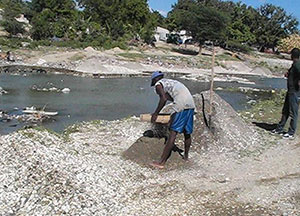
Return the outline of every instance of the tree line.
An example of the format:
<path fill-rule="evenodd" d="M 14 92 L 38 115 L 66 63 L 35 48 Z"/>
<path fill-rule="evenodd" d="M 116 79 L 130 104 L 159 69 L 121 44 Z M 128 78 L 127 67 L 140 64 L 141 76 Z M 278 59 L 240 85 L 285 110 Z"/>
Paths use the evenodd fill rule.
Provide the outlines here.
<path fill-rule="evenodd" d="M 0 23 L 12 37 L 19 34 L 28 34 L 34 41 L 47 40 L 55 38 L 98 46 L 105 46 L 105 44 L 121 43 L 125 44 L 132 39 L 140 40 L 150 44 L 157 26 L 165 27 L 171 31 L 185 30 L 201 45 L 208 41 L 232 49 L 238 49 L 244 46 L 257 46 L 262 52 L 266 47 L 275 48 L 281 39 L 298 32 L 298 20 L 280 7 L 270 4 L 266 4 L 256 9 L 238 2 L 215 0 L 180 0 L 172 6 L 172 10 L 164 17 L 156 11 L 152 11 L 149 7 L 147 0 L 33 0 L 29 1 L 19 0 L 0 0 L 1 11 L 3 19 Z M 15 20 L 22 13 L 30 22 L 31 29 L 26 32 L 26 25 Z"/>

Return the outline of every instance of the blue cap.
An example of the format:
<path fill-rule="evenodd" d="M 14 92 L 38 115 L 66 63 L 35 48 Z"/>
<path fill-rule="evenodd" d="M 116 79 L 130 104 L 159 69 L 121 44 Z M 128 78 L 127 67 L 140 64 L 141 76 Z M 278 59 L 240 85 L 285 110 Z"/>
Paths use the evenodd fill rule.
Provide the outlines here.
<path fill-rule="evenodd" d="M 160 71 L 156 71 L 152 73 L 151 78 L 151 86 L 154 86 L 155 82 L 154 84 L 154 79 L 160 76 L 164 76 L 164 74 Z"/>

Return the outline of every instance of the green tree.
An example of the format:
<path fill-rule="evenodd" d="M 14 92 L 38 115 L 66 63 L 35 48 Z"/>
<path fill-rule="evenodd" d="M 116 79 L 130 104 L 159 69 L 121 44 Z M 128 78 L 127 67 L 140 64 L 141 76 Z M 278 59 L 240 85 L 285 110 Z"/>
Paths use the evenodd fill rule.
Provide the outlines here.
<path fill-rule="evenodd" d="M 255 34 L 253 33 L 256 28 L 257 28 L 257 24 L 256 23 L 259 15 L 256 11 L 256 10 L 251 7 L 249 7 L 244 4 L 238 3 L 234 5 L 231 15 L 231 23 L 228 25 L 227 32 L 228 41 L 232 41 L 242 44 L 240 43 L 245 43 L 249 45 L 252 45 L 256 40 Z"/>
<path fill-rule="evenodd" d="M 113 40 L 119 40 L 123 38 L 127 38 L 134 37 L 138 34 L 144 39 L 148 38 L 150 33 L 152 30 L 152 35 L 155 26 L 155 22 L 147 4 L 147 0 L 83 0 L 79 0 L 78 3 L 83 9 L 86 19 L 89 19 L 93 22 L 97 22 L 104 28 L 104 32 Z"/>
<path fill-rule="evenodd" d="M 195 40 L 199 42 L 200 46 L 200 54 L 201 52 L 201 48 L 205 41 L 219 42 L 225 39 L 226 27 L 229 20 L 228 16 L 227 16 L 217 9 L 215 8 L 206 6 L 196 1 L 190 0 L 179 0 L 177 4 L 174 5 L 172 10 L 169 15 L 169 16 L 177 30 L 184 29 L 188 31 Z"/>
<path fill-rule="evenodd" d="M 266 47 L 275 48 L 280 40 L 297 31 L 297 27 L 299 23 L 295 17 L 288 15 L 284 9 L 280 7 L 269 4 L 265 4 L 258 9 L 260 16 L 258 28 L 255 30 L 256 40 L 257 38 L 257 43 L 260 47 L 260 50 L 263 51 Z"/>
<path fill-rule="evenodd" d="M 152 15 L 156 26 L 161 26 L 159 27 L 167 28 L 166 19 L 166 18 L 157 11 L 153 11 Z"/>
<path fill-rule="evenodd" d="M 76 23 L 81 19 L 80 12 L 76 10 L 75 6 L 77 6 L 73 0 L 31 0 L 30 7 L 32 11 L 32 15 L 31 22 L 33 27 L 32 30 L 32 37 L 37 40 L 49 38 L 55 36 L 60 38 L 71 39 L 75 39 L 76 35 L 77 28 Z"/>

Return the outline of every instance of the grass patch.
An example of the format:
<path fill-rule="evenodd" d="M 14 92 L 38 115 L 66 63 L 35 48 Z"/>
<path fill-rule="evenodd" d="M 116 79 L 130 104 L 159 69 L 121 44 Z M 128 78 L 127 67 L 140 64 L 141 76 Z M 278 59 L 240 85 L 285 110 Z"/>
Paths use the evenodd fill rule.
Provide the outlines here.
<path fill-rule="evenodd" d="M 68 138 L 69 136 L 70 135 L 74 133 L 80 132 L 80 126 L 81 128 L 82 124 L 75 124 L 73 125 L 72 125 L 66 128 L 63 132 L 64 137 Z"/>
<path fill-rule="evenodd" d="M 0 37 L 0 44 L 2 51 L 5 51 L 18 49 L 22 47 L 22 42 L 25 42 L 30 43 L 30 40 L 28 39 L 15 38 L 5 37 Z"/>
<path fill-rule="evenodd" d="M 282 90 L 274 93 L 269 98 L 260 100 L 249 109 L 239 113 L 241 117 L 243 117 L 248 123 L 253 123 L 259 127 L 259 124 L 263 125 L 273 126 L 275 125 L 275 128 L 281 117 L 281 112 L 285 98 L 286 90 Z M 269 130 L 264 126 L 264 130 L 258 130 L 265 138 L 263 143 L 257 148 L 252 151 L 246 150 L 241 151 L 240 154 L 242 157 L 247 156 L 258 156 L 266 150 L 272 146 L 277 144 L 277 137 L 269 135 L 266 131 Z M 289 125 L 288 121 L 284 129 L 287 129 Z M 296 131 L 300 132 L 299 127 Z"/>
<path fill-rule="evenodd" d="M 284 102 L 286 91 L 282 90 L 278 92 L 275 92 L 272 96 L 265 100 L 258 101 L 255 105 L 253 105 L 251 109 L 244 111 L 240 113 L 245 119 L 253 121 L 264 122 L 272 122 L 276 121 L 276 123 L 280 120 L 282 107 Z"/>
<path fill-rule="evenodd" d="M 30 139 L 31 139 L 35 136 L 34 132 L 22 131 L 21 130 L 21 134 L 26 137 Z"/>
<path fill-rule="evenodd" d="M 122 53 L 118 54 L 119 56 L 130 59 L 134 60 L 143 59 L 147 57 L 147 55 L 139 53 L 131 53 L 125 52 L 127 53 Z"/>
<path fill-rule="evenodd" d="M 199 52 L 193 50 L 182 48 L 172 48 L 172 51 L 175 52 L 185 55 L 188 55 L 195 56 L 199 54 Z"/>
<path fill-rule="evenodd" d="M 280 74 L 284 74 L 282 73 L 287 71 L 287 68 L 284 67 L 279 65 L 272 66 L 268 64 L 268 63 L 264 61 L 256 62 L 254 62 L 256 61 L 252 62 L 252 65 L 260 67 L 263 67 L 268 69 L 274 73 Z"/>
<path fill-rule="evenodd" d="M 84 54 L 80 53 L 76 53 L 76 54 L 69 58 L 69 60 L 73 61 L 77 61 L 81 60 L 86 57 Z"/>
<path fill-rule="evenodd" d="M 216 61 L 239 61 L 239 59 L 231 55 L 225 54 L 219 54 L 221 55 L 216 55 Z"/>

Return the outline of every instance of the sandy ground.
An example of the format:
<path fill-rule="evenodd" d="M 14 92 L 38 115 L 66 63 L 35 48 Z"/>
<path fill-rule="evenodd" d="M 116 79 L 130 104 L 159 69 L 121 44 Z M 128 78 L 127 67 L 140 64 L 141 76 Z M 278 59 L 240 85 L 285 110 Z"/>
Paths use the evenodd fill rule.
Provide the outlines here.
<path fill-rule="evenodd" d="M 161 140 L 143 138 L 135 142 L 149 126 L 134 119 L 127 120 L 83 125 L 66 140 L 50 133 L 45 131 L 28 130 L 0 137 L 1 144 L 0 207 L 1 214 L 8 215 L 48 215 L 62 214 L 73 215 L 254 215 L 299 215 L 299 187 L 300 183 L 299 162 L 300 146 L 295 142 L 278 142 L 258 156 L 249 156 L 240 158 L 234 153 L 198 152 L 194 150 L 198 143 L 193 143 L 190 162 L 185 163 L 174 153 L 165 170 L 156 170 L 149 167 L 146 163 L 160 156 L 152 153 L 144 163 L 137 163 L 123 157 L 124 152 L 133 145 L 143 145 L 142 153 L 147 153 L 147 149 L 160 148 L 153 151 L 157 153 L 164 147 Z"/>

